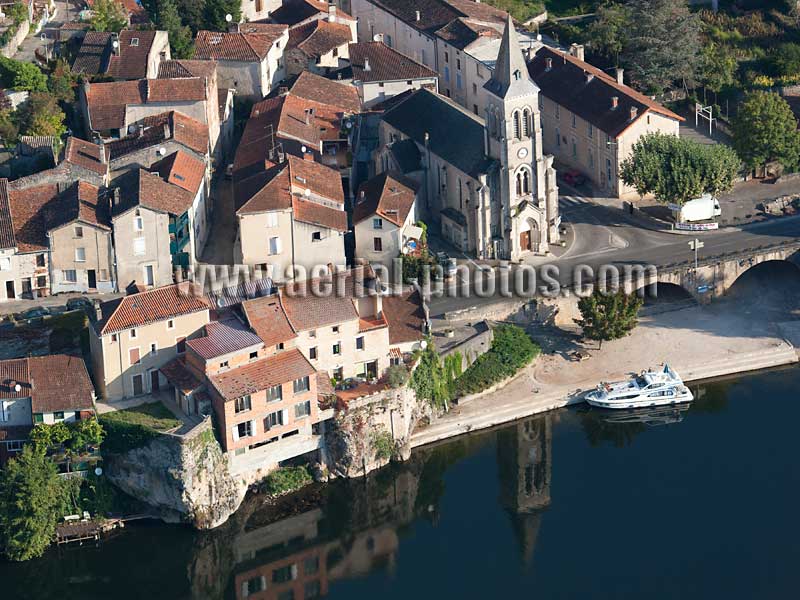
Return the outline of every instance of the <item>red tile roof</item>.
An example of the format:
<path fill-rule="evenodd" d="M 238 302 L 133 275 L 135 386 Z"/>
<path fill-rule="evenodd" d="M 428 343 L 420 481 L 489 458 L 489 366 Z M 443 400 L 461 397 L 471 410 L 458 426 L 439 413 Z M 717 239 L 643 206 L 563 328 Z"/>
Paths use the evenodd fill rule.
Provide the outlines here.
<path fill-rule="evenodd" d="M 417 290 L 405 293 L 401 296 L 392 295 L 382 296 L 383 315 L 389 326 L 389 344 L 407 343 L 424 339 L 423 327 L 425 322 L 425 315 L 422 300 Z"/>
<path fill-rule="evenodd" d="M 285 25 L 275 25 L 259 24 L 259 31 L 255 33 L 228 33 L 208 31 L 198 31 L 195 43 L 196 48 L 195 53 L 196 57 L 202 59 L 225 60 L 247 62 L 260 62 L 265 59 L 269 51 L 277 40 L 289 30 Z"/>
<path fill-rule="evenodd" d="M 58 186 L 54 184 L 47 184 L 20 190 L 9 190 L 9 203 L 17 246 L 19 252 L 31 252 L 47 250 L 48 246 L 47 233 L 47 228 L 45 220 L 45 210 L 48 205 L 58 201 Z"/>
<path fill-rule="evenodd" d="M 204 82 L 202 78 L 197 77 L 193 78 L 160 79 L 150 80 L 145 80 L 147 84 L 147 102 L 201 101 L 206 99 L 206 91 Z"/>
<path fill-rule="evenodd" d="M 343 210 L 339 210 L 324 206 L 312 200 L 307 200 L 299 196 L 292 196 L 293 218 L 297 221 L 319 226 L 341 232 L 346 232 L 348 228 L 347 223 L 347 213 Z"/>
<path fill-rule="evenodd" d="M 159 370 L 169 382 L 173 386 L 184 394 L 189 394 L 202 386 L 203 382 L 196 377 L 191 370 L 187 368 L 185 361 L 185 356 L 179 356 L 160 368 Z"/>
<path fill-rule="evenodd" d="M 290 349 L 280 352 L 275 355 L 223 373 L 209 377 L 209 381 L 225 400 L 232 400 L 250 394 L 265 390 L 274 386 L 284 384 L 306 376 L 310 376 L 313 391 L 316 383 L 315 372 L 313 367 L 298 349 Z"/>
<path fill-rule="evenodd" d="M 205 163 L 191 155 L 179 150 L 150 166 L 152 172 L 157 172 L 166 182 L 174 185 L 192 194 L 192 201 L 197 194 L 204 181 L 205 173 Z"/>
<path fill-rule="evenodd" d="M 310 58 L 318 58 L 331 51 L 353 41 L 352 31 L 348 25 L 339 23 L 331 23 L 327 21 L 318 19 L 305 24 L 296 26 L 289 30 L 289 40 L 287 46 L 287 50 L 297 49 Z"/>
<path fill-rule="evenodd" d="M 312 17 L 327 17 L 329 13 L 329 3 L 325 0 L 284 0 L 283 4 L 274 11 L 270 13 L 269 19 L 274 22 L 289 25 L 296 25 Z M 355 19 L 347 13 L 337 8 L 336 17 L 344 20 L 355 21 Z"/>
<path fill-rule="evenodd" d="M 76 73 L 82 73 L 91 76 L 103 73 L 109 59 L 111 51 L 110 45 L 112 37 L 112 33 L 108 32 L 102 32 L 88 31 L 83 39 L 75 59 L 72 65 L 72 72 Z"/>
<path fill-rule="evenodd" d="M 244 180 L 237 186 L 236 195 L 237 214 L 253 214 L 263 212 L 288 209 L 292 207 L 291 192 L 289 181 L 289 170 L 283 165 L 269 170 Z"/>
<path fill-rule="evenodd" d="M 29 397 L 31 393 L 30 379 L 27 359 L 24 358 L 20 359 L 0 360 L 0 399 L 16 399 Z M 20 385 L 20 390 L 16 391 L 16 385 Z"/>
<path fill-rule="evenodd" d="M 199 356 L 205 360 L 209 360 L 221 356 L 256 346 L 261 346 L 262 340 L 241 323 L 236 317 L 232 316 L 218 321 L 213 321 L 205 326 L 205 336 L 187 341 L 187 346 Z"/>
<path fill-rule="evenodd" d="M 44 222 L 48 231 L 74 221 L 78 221 L 104 229 L 110 230 L 110 221 L 106 203 L 101 201 L 98 187 L 83 181 L 78 181 L 59 194 L 58 200 L 50 203 L 43 209 Z"/>
<path fill-rule="evenodd" d="M 369 82 L 408 80 L 423 78 L 437 78 L 438 74 L 424 65 L 386 45 L 382 42 L 361 42 L 349 44 L 349 56 L 354 80 Z M 368 60 L 369 69 L 365 68 Z"/>
<path fill-rule="evenodd" d="M 31 396 L 32 413 L 46 413 L 68 411 L 93 410 L 94 389 L 85 364 L 82 358 L 60 354 L 54 355 L 28 358 L 29 371 L 33 387 L 33 392 Z"/>
<path fill-rule="evenodd" d="M 117 52 L 111 54 L 106 72 L 109 76 L 119 79 L 125 79 L 129 80 L 145 78 L 147 76 L 148 56 L 153 46 L 157 32 L 153 30 L 122 30 L 118 37 L 119 46 Z"/>
<path fill-rule="evenodd" d="M 310 189 L 312 194 L 321 196 L 326 199 L 331 200 L 344 207 L 344 194 L 340 175 L 332 169 L 315 161 L 302 159 L 290 154 L 287 158 L 291 178 L 290 182 L 292 186 Z"/>
<path fill-rule="evenodd" d="M 325 105 L 331 106 L 343 113 L 358 113 L 361 109 L 361 103 L 356 88 L 349 84 L 342 83 L 319 76 L 308 71 L 304 71 L 298 77 L 291 89 L 293 95 Z"/>
<path fill-rule="evenodd" d="M 330 326 L 359 319 L 359 317 L 351 296 L 337 297 L 333 292 L 324 296 L 315 296 L 311 291 L 311 286 L 289 284 L 281 293 L 281 303 L 292 327 L 296 331 L 303 331 L 315 329 L 325 326 Z"/>
<path fill-rule="evenodd" d="M 103 318 L 96 323 L 96 327 L 101 335 L 141 326 L 160 321 L 180 316 L 209 310 L 208 301 L 198 288 L 187 283 L 170 285 L 139 293 L 130 295 L 123 298 L 102 303 Z"/>
<path fill-rule="evenodd" d="M 172 111 L 146 117 L 140 122 L 144 129 L 124 138 L 105 143 L 109 156 L 109 160 L 113 161 L 131 153 L 158 145 L 167 140 L 171 139 L 201 155 L 209 155 L 209 146 L 208 126 L 203 123 L 176 111 Z"/>
<path fill-rule="evenodd" d="M 283 309 L 279 294 L 247 301 L 242 304 L 244 314 L 250 326 L 264 343 L 267 346 L 271 346 L 294 339 L 296 335 Z"/>
<path fill-rule="evenodd" d="M 399 227 L 404 223 L 414 205 L 417 190 L 419 186 L 416 182 L 396 173 L 384 172 L 363 183 L 359 188 L 353 212 L 353 224 L 359 223 L 372 216 L 377 215 Z"/>
<path fill-rule="evenodd" d="M 650 98 L 625 85 L 617 83 L 616 79 L 600 69 L 565 52 L 542 46 L 528 65 L 529 74 L 540 89 L 543 96 L 571 111 L 603 132 L 615 138 L 622 134 L 633 122 L 644 117 L 646 113 L 653 112 L 680 122 L 684 119 Z M 636 108 L 636 117 L 631 119 L 631 108 Z M 617 108 L 612 107 L 612 100 L 617 97 Z M 588 82 L 587 73 L 593 76 Z M 547 67 L 549 58 L 551 68 Z"/>
<path fill-rule="evenodd" d="M 66 144 L 64 160 L 70 163 L 92 171 L 102 175 L 106 175 L 108 171 L 108 163 L 109 151 L 98 145 L 75 137 L 69 137 Z"/>
<path fill-rule="evenodd" d="M 159 79 L 184 78 L 198 77 L 203 78 L 213 78 L 216 74 L 217 62 L 212 60 L 198 60 L 172 59 L 160 62 L 157 77 Z"/>

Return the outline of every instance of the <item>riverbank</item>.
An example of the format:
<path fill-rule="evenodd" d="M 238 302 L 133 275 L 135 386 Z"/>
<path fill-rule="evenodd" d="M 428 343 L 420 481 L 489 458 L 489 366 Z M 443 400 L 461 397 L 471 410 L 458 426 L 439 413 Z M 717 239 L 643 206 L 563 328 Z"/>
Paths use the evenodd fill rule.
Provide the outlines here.
<path fill-rule="evenodd" d="M 456 407 L 434 423 L 415 432 L 410 441 L 413 448 L 581 402 L 585 393 L 595 388 L 598 382 L 625 379 L 632 373 L 667 362 L 688 382 L 754 371 L 798 362 L 798 351 L 784 336 L 780 323 L 758 321 L 745 311 L 730 311 L 723 303 L 706 307 L 698 306 L 641 318 L 639 326 L 628 337 L 604 344 L 601 351 L 594 345 L 583 345 L 576 332 L 552 329 L 532 332 L 538 342 L 541 335 L 545 353 L 503 388 Z M 579 362 L 570 353 L 578 349 L 588 350 L 590 357 Z"/>

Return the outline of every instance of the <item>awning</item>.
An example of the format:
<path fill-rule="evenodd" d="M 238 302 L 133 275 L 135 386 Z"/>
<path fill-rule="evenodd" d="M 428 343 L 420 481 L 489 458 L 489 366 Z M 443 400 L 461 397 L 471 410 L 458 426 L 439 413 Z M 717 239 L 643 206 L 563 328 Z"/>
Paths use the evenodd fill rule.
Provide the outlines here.
<path fill-rule="evenodd" d="M 420 227 L 415 225 L 408 225 L 404 230 L 404 235 L 408 238 L 416 239 L 417 240 L 421 239 L 424 230 Z"/>

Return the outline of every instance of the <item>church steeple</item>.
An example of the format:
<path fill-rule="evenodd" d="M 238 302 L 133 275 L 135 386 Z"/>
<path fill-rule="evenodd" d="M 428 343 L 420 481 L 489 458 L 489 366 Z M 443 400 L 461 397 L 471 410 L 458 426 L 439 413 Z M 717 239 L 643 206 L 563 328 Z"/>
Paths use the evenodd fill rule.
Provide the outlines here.
<path fill-rule="evenodd" d="M 510 15 L 508 16 L 492 78 L 484 85 L 486 89 L 499 98 L 510 98 L 526 96 L 537 93 L 539 89 L 531 79 L 520 47 L 517 33 Z"/>

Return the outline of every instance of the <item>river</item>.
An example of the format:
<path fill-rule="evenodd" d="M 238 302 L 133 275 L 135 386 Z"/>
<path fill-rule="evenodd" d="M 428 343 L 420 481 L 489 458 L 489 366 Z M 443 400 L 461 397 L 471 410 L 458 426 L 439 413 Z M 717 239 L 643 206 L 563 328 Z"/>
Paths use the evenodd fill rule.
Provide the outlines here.
<path fill-rule="evenodd" d="M 251 497 L 226 526 L 202 534 L 180 526 L 137 525 L 98 546 L 51 550 L 41 559 L 21 564 L 0 563 L 3 599 L 174 599 L 183 598 L 334 599 L 649 598 L 783 598 L 796 596 L 800 558 L 800 469 L 796 466 L 800 369 L 787 369 L 693 387 L 697 399 L 687 410 L 619 417 L 581 409 L 561 410 L 417 451 L 408 463 L 382 470 L 363 481 L 339 481 L 307 490 L 270 508 L 257 496 Z"/>

